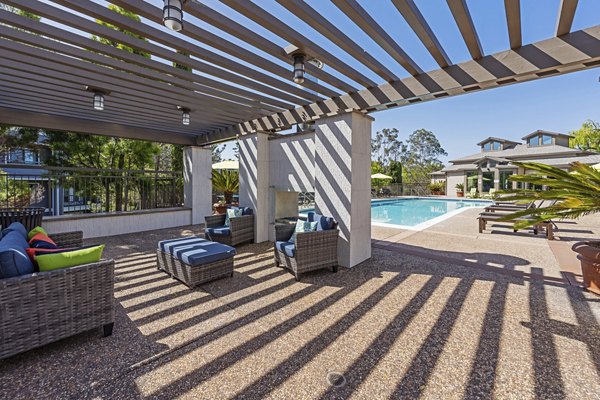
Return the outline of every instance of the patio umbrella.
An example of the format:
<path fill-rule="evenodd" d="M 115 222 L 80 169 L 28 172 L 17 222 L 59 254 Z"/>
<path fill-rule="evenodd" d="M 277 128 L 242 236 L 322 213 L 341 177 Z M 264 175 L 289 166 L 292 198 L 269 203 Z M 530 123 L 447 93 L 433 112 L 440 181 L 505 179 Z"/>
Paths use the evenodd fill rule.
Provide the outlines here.
<path fill-rule="evenodd" d="M 371 179 L 385 179 L 389 180 L 393 179 L 392 177 L 381 173 L 378 173 L 371 175 Z"/>
<path fill-rule="evenodd" d="M 212 169 L 223 170 L 238 170 L 239 168 L 239 162 L 235 160 L 226 160 L 224 161 L 218 162 L 212 165 Z"/>

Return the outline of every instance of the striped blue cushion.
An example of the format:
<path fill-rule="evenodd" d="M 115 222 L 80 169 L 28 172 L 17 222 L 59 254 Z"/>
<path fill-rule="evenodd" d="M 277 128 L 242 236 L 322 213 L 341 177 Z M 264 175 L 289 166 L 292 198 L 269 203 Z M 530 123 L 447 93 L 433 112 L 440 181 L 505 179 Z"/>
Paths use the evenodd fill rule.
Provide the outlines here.
<path fill-rule="evenodd" d="M 293 242 L 281 241 L 276 241 L 275 244 L 276 249 L 284 253 L 288 256 L 290 257 L 294 257 L 295 255 L 295 245 Z"/>
<path fill-rule="evenodd" d="M 323 216 L 314 212 L 310 212 L 307 214 L 307 218 L 309 222 L 317 222 L 317 231 L 320 231 L 332 229 L 334 221 L 333 218 Z"/>
<path fill-rule="evenodd" d="M 220 227 L 206 228 L 205 231 L 207 234 L 212 235 L 212 234 L 230 236 L 231 232 L 230 227 L 226 226 L 224 226 Z"/>
<path fill-rule="evenodd" d="M 212 242 L 202 238 L 196 237 L 184 238 L 161 241 L 158 244 L 160 250 L 171 255 L 189 265 L 196 266 L 218 261 L 232 257 L 236 254 L 235 248 L 220 243 Z"/>

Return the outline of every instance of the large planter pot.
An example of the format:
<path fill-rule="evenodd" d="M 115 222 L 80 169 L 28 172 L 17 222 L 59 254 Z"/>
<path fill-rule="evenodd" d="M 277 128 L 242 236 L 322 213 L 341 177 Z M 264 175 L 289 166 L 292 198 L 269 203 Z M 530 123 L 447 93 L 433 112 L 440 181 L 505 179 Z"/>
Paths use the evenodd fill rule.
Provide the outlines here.
<path fill-rule="evenodd" d="M 464 197 L 464 192 L 460 191 L 456 192 L 457 197 Z"/>
<path fill-rule="evenodd" d="M 432 195 L 441 195 L 441 191 L 432 191 L 432 193 L 431 191 Z"/>
<path fill-rule="evenodd" d="M 216 214 L 225 214 L 227 209 L 227 205 L 214 205 L 214 210 Z"/>
<path fill-rule="evenodd" d="M 587 290 L 600 295 L 600 241 L 589 241 L 587 242 L 580 242 L 576 243 L 572 246 L 572 250 L 579 254 L 577 257 L 580 260 L 584 284 L 584 286 Z"/>

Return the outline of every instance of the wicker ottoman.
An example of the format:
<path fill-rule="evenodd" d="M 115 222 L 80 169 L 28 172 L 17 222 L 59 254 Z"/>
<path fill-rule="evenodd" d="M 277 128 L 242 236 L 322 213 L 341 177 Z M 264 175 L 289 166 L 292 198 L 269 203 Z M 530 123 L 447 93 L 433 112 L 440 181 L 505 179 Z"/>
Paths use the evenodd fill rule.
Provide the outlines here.
<path fill-rule="evenodd" d="M 186 284 L 191 289 L 200 284 L 221 278 L 233 276 L 233 261 L 236 251 L 233 247 L 210 241 L 200 237 L 185 238 L 159 241 L 157 251 L 158 269 L 163 271 Z"/>

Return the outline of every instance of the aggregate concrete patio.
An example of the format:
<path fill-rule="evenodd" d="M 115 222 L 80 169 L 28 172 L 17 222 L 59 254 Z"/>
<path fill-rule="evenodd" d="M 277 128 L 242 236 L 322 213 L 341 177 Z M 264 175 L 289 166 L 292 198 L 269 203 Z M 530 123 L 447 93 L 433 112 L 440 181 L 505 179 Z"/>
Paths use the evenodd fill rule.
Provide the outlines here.
<path fill-rule="evenodd" d="M 479 234 L 471 210 L 421 232 L 373 228 L 373 259 L 350 270 L 341 269 L 336 275 L 326 270 L 307 274 L 298 284 L 290 273 L 273 266 L 270 243 L 239 246 L 234 277 L 213 282 L 193 290 L 157 271 L 154 253 L 157 240 L 199 233 L 200 226 L 119 236 L 89 242 L 107 242 L 106 256 L 116 259 L 116 322 L 113 337 L 102 338 L 99 329 L 0 362 L 0 399 L 61 398 L 127 399 L 144 398 L 258 399 L 343 398 L 369 399 L 390 398 L 500 398 L 587 399 L 600 398 L 600 298 L 585 292 L 565 279 L 546 239 L 528 234 L 497 234 L 510 231 L 497 225 L 495 234 Z M 600 233 L 598 219 L 586 219 L 587 223 L 559 226 L 566 241 L 576 237 L 569 228 L 584 236 Z"/>

